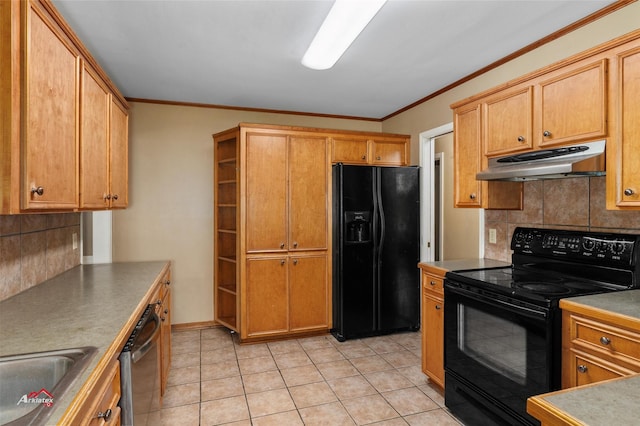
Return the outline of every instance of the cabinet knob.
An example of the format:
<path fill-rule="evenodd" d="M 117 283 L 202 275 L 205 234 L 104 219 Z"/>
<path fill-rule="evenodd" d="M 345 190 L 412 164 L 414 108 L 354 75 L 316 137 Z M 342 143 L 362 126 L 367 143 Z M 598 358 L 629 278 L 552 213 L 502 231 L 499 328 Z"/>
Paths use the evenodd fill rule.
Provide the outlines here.
<path fill-rule="evenodd" d="M 298 263 L 298 259 L 294 259 L 293 262 L 294 265 L 297 265 Z"/>
<path fill-rule="evenodd" d="M 111 195 L 109 194 L 104 194 L 103 197 L 104 200 L 109 200 L 111 199 Z"/>
<path fill-rule="evenodd" d="M 634 189 L 628 188 L 624 190 L 624 195 L 629 196 L 634 195 L 635 193 Z"/>
<path fill-rule="evenodd" d="M 524 142 L 525 140 L 526 139 L 522 136 L 518 136 L 517 140 L 520 142 Z"/>
<path fill-rule="evenodd" d="M 549 137 L 551 136 L 551 132 L 547 130 L 546 129 L 543 133 L 544 138 L 545 137 Z"/>
<path fill-rule="evenodd" d="M 435 305 L 435 309 L 438 310 L 440 310 L 442 308 L 441 305 Z"/>
<path fill-rule="evenodd" d="M 98 412 L 97 417 L 98 418 L 100 419 L 101 418 L 105 420 L 106 421 L 108 421 L 111 416 L 112 412 L 112 410 L 110 409 L 108 409 L 104 412 Z"/>
<path fill-rule="evenodd" d="M 167 309 L 165 309 L 164 312 L 165 315 L 168 314 L 169 310 Z"/>
<path fill-rule="evenodd" d="M 293 243 L 293 248 L 297 248 L 298 247 L 298 243 L 296 242 Z"/>
<path fill-rule="evenodd" d="M 280 265 L 285 265 L 285 261 L 283 258 L 280 262 Z"/>
<path fill-rule="evenodd" d="M 377 160 L 381 160 L 381 156 L 377 156 L 376 159 Z"/>
<path fill-rule="evenodd" d="M 366 155 L 362 155 L 361 158 L 363 160 L 367 159 L 366 158 Z"/>
<path fill-rule="evenodd" d="M 167 286 L 171 284 L 171 281 L 170 280 L 166 280 L 164 283 L 166 284 L 164 285 L 168 285 Z"/>
<path fill-rule="evenodd" d="M 473 193 L 469 195 L 469 197 L 471 200 L 475 200 L 476 199 L 476 195 L 477 194 Z"/>
<path fill-rule="evenodd" d="M 44 188 L 40 186 L 36 187 L 38 188 L 31 188 L 31 194 L 34 195 L 42 196 L 44 193 Z"/>
<path fill-rule="evenodd" d="M 604 336 L 603 335 L 600 339 L 600 343 L 604 345 L 609 345 L 611 342 L 612 341 L 608 338 Z"/>
<path fill-rule="evenodd" d="M 437 285 L 436 284 L 435 281 L 430 281 L 430 285 L 433 286 Z"/>
<path fill-rule="evenodd" d="M 285 245 L 284 243 L 280 243 L 280 249 L 282 249 L 286 246 Z"/>
<path fill-rule="evenodd" d="M 577 369 L 580 373 L 586 373 L 588 369 L 586 365 L 579 365 L 578 364 Z"/>
<path fill-rule="evenodd" d="M 162 300 L 160 299 L 159 298 L 156 302 L 156 305 L 160 306 L 162 304 Z"/>
<path fill-rule="evenodd" d="M 118 198 L 119 198 L 117 194 L 115 194 L 112 196 L 113 200 L 118 200 Z"/>

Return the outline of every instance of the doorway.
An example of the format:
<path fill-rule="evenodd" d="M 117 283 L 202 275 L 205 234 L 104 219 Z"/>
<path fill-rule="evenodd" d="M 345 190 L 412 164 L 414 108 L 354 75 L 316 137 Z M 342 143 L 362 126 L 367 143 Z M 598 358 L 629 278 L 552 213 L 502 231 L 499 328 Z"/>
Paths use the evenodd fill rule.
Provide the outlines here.
<path fill-rule="evenodd" d="M 420 134 L 420 164 L 422 168 L 421 185 L 421 261 L 426 262 L 468 258 L 482 258 L 484 254 L 483 245 L 484 213 L 483 209 L 454 208 L 453 132 L 453 123 L 442 126 Z"/>

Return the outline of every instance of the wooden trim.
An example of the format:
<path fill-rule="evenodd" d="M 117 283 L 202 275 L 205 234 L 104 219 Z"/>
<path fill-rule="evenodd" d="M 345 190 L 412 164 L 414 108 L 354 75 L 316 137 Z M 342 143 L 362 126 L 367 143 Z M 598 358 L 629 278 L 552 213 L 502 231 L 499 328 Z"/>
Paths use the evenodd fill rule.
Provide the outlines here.
<path fill-rule="evenodd" d="M 130 102 L 149 103 L 153 104 L 166 105 L 187 106 L 194 107 L 232 110 L 268 113 L 285 114 L 292 115 L 316 117 L 331 118 L 349 120 L 354 120 L 376 122 L 381 122 L 383 119 L 376 118 L 338 115 L 284 110 L 245 107 L 210 104 L 190 102 L 163 100 L 158 100 L 138 98 L 131 98 L 127 97 L 126 100 Z"/>
<path fill-rule="evenodd" d="M 603 321 L 615 324 L 616 326 L 626 328 L 635 331 L 640 331 L 640 319 L 599 308 L 583 304 L 577 301 L 573 301 L 570 299 L 561 299 L 559 307 L 565 311 L 570 311 L 573 313 L 586 316 L 592 319 Z"/>
<path fill-rule="evenodd" d="M 637 1 L 638 0 L 619 0 L 615 2 L 545 37 L 522 48 L 466 76 L 399 110 L 381 118 L 381 122 L 387 120 L 399 114 L 417 106 L 490 71 L 508 62 L 534 50 L 557 39 L 624 7 Z M 451 108 L 454 108 L 467 101 L 452 105 Z"/>
<path fill-rule="evenodd" d="M 219 324 L 214 321 L 201 321 L 203 322 L 198 322 L 175 324 L 171 324 L 172 331 L 180 331 L 199 330 L 213 328 L 223 328 L 225 327 Z"/>
<path fill-rule="evenodd" d="M 255 129 L 258 131 L 268 130 L 270 135 L 275 133 L 272 131 L 278 131 L 282 134 L 288 135 L 294 131 L 300 134 L 295 136 L 302 136 L 303 133 L 314 134 L 321 133 L 321 136 L 330 138 L 338 136 L 351 135 L 355 136 L 376 138 L 376 141 L 394 140 L 398 138 L 410 139 L 410 135 L 402 134 L 397 134 L 378 132 L 350 130 L 331 129 L 323 128 L 297 126 L 277 125 L 254 123 L 240 122 L 237 127 L 244 130 Z M 221 132 L 212 135 L 215 139 L 237 128 L 227 129 Z"/>

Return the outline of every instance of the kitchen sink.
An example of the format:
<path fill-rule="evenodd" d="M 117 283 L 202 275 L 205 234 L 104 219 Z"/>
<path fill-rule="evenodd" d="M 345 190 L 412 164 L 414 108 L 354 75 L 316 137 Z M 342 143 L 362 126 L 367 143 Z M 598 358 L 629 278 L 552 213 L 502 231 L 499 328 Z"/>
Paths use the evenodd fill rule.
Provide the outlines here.
<path fill-rule="evenodd" d="M 45 424 L 47 418 L 55 408 L 56 401 L 60 400 L 73 381 L 85 368 L 88 362 L 97 350 L 94 346 L 8 356 L 0 357 L 0 425 L 38 425 Z"/>

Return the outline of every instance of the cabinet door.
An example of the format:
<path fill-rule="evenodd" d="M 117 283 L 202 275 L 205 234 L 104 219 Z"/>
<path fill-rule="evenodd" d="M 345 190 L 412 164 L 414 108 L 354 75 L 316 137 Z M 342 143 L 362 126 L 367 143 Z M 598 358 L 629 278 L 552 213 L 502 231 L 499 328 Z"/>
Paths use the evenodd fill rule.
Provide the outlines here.
<path fill-rule="evenodd" d="M 274 258 L 251 258 L 246 261 L 246 293 L 243 297 L 245 301 L 246 318 L 241 327 L 246 330 L 246 337 L 256 337 L 287 332 L 289 322 L 288 313 L 289 305 L 287 272 L 288 264 L 286 256 Z M 245 337 L 245 333 L 241 333 L 241 338 Z"/>
<path fill-rule="evenodd" d="M 162 364 L 161 373 L 161 395 L 164 395 L 166 391 L 171 359 L 171 290 L 167 287 L 162 304 L 162 310 L 160 316 L 162 322 L 161 325 L 161 366 Z"/>
<path fill-rule="evenodd" d="M 614 78 L 617 83 L 615 89 L 617 93 L 617 103 L 614 107 L 618 117 L 617 130 L 614 141 L 615 149 L 608 150 L 607 155 L 614 151 L 612 158 L 608 163 L 613 165 L 614 173 L 607 173 L 608 193 L 615 194 L 608 198 L 615 199 L 615 206 L 640 208 L 640 148 L 640 88 L 640 47 L 629 51 L 621 53 L 617 59 L 617 72 Z"/>
<path fill-rule="evenodd" d="M 444 388 L 444 342 L 443 338 L 444 320 L 444 300 L 425 290 L 423 300 L 423 354 L 424 358 L 423 363 L 423 367 L 424 371 L 434 383 Z"/>
<path fill-rule="evenodd" d="M 382 141 L 372 140 L 372 159 L 371 163 L 375 165 L 395 165 L 400 166 L 407 165 L 407 151 L 408 141 Z"/>
<path fill-rule="evenodd" d="M 481 131 L 481 119 L 480 103 L 469 108 L 456 110 L 454 114 L 454 194 L 456 207 L 481 207 L 481 182 L 476 180 L 476 175 L 480 168 L 480 159 L 481 147 L 480 143 Z"/>
<path fill-rule="evenodd" d="M 273 135 L 266 133 L 248 133 L 246 137 L 246 190 L 244 195 L 246 199 L 246 250 L 250 252 L 265 251 L 286 251 L 288 246 L 287 235 L 287 135 Z"/>
<path fill-rule="evenodd" d="M 329 320 L 329 309 L 328 266 L 326 252 L 318 255 L 291 256 L 289 260 L 289 291 L 290 331 L 300 331 L 324 328 L 328 328 Z"/>
<path fill-rule="evenodd" d="M 42 13 L 35 5 L 29 2 L 27 13 L 28 35 L 26 49 L 26 62 L 25 137 L 23 141 L 23 209 L 70 209 L 78 207 L 78 184 L 77 105 L 79 55 L 58 29 Z"/>
<path fill-rule="evenodd" d="M 503 155 L 507 153 L 525 151 L 533 148 L 532 127 L 533 114 L 532 116 L 533 88 L 529 86 L 515 91 L 507 91 L 484 103 L 485 136 L 484 153 L 489 156 Z"/>
<path fill-rule="evenodd" d="M 125 208 L 128 204 L 128 114 L 124 108 L 112 97 L 111 101 L 110 116 L 110 152 L 109 156 L 110 160 L 110 199 L 112 208 Z"/>
<path fill-rule="evenodd" d="M 540 146 L 556 145 L 607 136 L 607 58 L 594 63 L 565 72 L 539 84 L 539 95 L 540 101 L 538 105 L 540 117 L 537 137 L 541 138 Z"/>
<path fill-rule="evenodd" d="M 328 246 L 328 218 L 329 170 L 328 145 L 325 137 L 298 137 L 292 136 L 289 141 L 288 173 L 289 177 L 289 204 L 288 208 L 289 226 L 289 250 L 312 250 L 317 249 L 326 250 Z"/>
<path fill-rule="evenodd" d="M 338 163 L 340 162 L 348 164 L 368 164 L 368 140 L 365 138 L 333 138 L 333 154 L 332 163 Z"/>
<path fill-rule="evenodd" d="M 81 81 L 80 142 L 80 208 L 101 209 L 109 206 L 107 197 L 109 192 L 109 162 L 108 147 L 109 93 L 102 83 L 100 78 L 83 62 Z"/>

